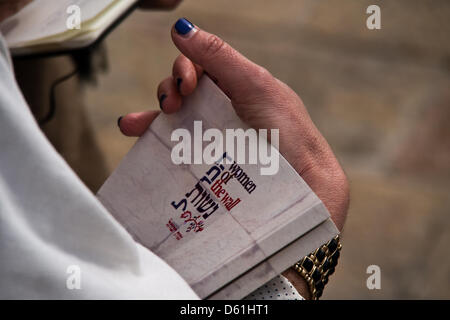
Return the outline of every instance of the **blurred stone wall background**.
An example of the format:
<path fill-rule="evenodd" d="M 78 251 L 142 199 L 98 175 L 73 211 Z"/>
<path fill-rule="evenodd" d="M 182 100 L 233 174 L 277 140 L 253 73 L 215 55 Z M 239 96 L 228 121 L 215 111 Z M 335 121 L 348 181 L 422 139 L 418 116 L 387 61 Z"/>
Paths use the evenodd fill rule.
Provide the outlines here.
<path fill-rule="evenodd" d="M 170 28 L 178 17 L 185 16 L 200 27 L 219 35 L 252 60 L 266 67 L 277 77 L 292 87 L 302 98 L 316 124 L 328 140 L 351 180 L 351 206 L 343 237 L 343 250 L 340 265 L 324 294 L 325 299 L 381 299 L 450 298 L 450 259 L 448 246 L 450 242 L 450 18 L 450 1 L 446 0 L 344 0 L 213 1 L 201 0 L 185 0 L 174 12 L 135 12 L 106 39 L 109 58 L 109 72 L 101 77 L 97 87 L 88 88 L 84 102 L 99 145 L 105 156 L 109 171 L 113 170 L 135 141 L 122 136 L 116 126 L 116 119 L 123 114 L 157 107 L 156 90 L 159 81 L 171 73 L 172 62 L 178 53 L 170 39 Z M 366 9 L 371 3 L 381 6 L 382 30 L 371 31 L 366 28 Z M 373 264 L 381 266 L 381 290 L 368 290 L 366 268 Z"/>

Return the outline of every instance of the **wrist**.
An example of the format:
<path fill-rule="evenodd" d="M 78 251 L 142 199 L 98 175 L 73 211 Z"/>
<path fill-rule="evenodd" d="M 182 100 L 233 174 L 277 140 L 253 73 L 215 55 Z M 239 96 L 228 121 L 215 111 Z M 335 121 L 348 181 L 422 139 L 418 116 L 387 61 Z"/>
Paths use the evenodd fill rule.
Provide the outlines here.
<path fill-rule="evenodd" d="M 304 299 L 309 300 L 311 297 L 307 282 L 306 282 L 304 278 L 299 275 L 293 268 L 289 268 L 281 274 L 289 280 L 289 281 L 295 288 L 298 292 Z"/>

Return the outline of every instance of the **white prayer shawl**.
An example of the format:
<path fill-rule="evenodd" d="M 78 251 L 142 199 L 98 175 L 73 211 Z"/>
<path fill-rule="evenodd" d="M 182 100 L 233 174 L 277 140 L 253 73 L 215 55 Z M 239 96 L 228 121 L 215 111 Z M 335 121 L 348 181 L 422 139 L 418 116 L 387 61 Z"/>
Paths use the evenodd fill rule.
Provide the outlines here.
<path fill-rule="evenodd" d="M 3 39 L 0 34 L 0 299 L 199 299 L 183 279 L 167 264 L 151 252 L 135 242 L 122 226 L 118 224 L 57 153 L 40 130 L 27 105 L 16 83 L 9 54 Z"/>

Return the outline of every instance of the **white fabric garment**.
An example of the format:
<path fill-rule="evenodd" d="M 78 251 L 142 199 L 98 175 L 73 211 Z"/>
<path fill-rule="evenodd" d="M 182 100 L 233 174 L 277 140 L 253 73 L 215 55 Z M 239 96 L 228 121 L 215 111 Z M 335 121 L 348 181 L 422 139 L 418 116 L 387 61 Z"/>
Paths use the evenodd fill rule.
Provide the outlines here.
<path fill-rule="evenodd" d="M 298 292 L 288 279 L 281 275 L 279 275 L 244 298 L 244 300 L 305 300 Z"/>
<path fill-rule="evenodd" d="M 179 275 L 162 260 L 145 248 L 135 243 L 129 234 L 115 221 L 57 153 L 39 129 L 15 81 L 9 54 L 3 39 L 0 34 L 0 299 L 35 299 L 90 299 L 199 299 Z M 76 289 L 79 283 L 82 289 Z"/>
<path fill-rule="evenodd" d="M 57 153 L 42 133 L 32 115 L 15 81 L 8 50 L 0 33 L 0 299 L 199 299 L 183 279 L 167 264 L 151 252 L 135 242 L 122 226 L 118 224 Z M 281 285 L 290 289 L 288 296 L 284 295 L 280 299 L 301 298 L 286 278 L 279 276 L 258 290 L 250 299 L 271 299 L 272 295 L 267 286 L 275 290 Z"/>

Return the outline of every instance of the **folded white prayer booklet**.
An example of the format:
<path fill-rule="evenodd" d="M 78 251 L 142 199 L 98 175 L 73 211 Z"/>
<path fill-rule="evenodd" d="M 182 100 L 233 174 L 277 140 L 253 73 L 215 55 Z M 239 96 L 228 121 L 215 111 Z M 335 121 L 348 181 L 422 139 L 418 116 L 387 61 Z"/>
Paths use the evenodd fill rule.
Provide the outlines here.
<path fill-rule="evenodd" d="M 262 175 L 269 162 L 252 164 L 237 162 L 239 145 L 233 147 L 225 142 L 217 144 L 223 146 L 223 152 L 212 153 L 214 162 L 205 164 L 199 156 L 199 145 L 205 154 L 213 139 L 206 139 L 208 129 L 215 129 L 215 139 L 227 136 L 227 130 L 241 128 L 247 131 L 248 127 L 238 118 L 228 98 L 207 76 L 203 76 L 193 94 L 185 99 L 181 111 L 170 115 L 162 114 L 157 117 L 144 135 L 140 138 L 98 192 L 98 198 L 109 211 L 129 232 L 136 240 L 163 259 L 182 276 L 197 294 L 204 299 L 241 299 L 335 236 L 338 232 L 322 202 L 277 150 L 263 138 L 258 139 L 258 149 L 279 159 L 277 174 Z M 180 128 L 193 139 L 182 146 L 188 146 L 192 142 L 191 155 L 187 149 L 183 149 L 197 164 L 174 164 L 174 157 L 180 149 Z M 248 158 L 253 145 L 248 138 L 244 140 Z M 195 139 L 203 139 L 200 144 L 195 145 Z"/>
<path fill-rule="evenodd" d="M 24 55 L 64 51 L 86 47 L 92 44 L 136 4 L 138 0 L 33 0 L 16 14 L 3 21 L 0 25 L 0 29 L 8 44 L 12 55 Z"/>

